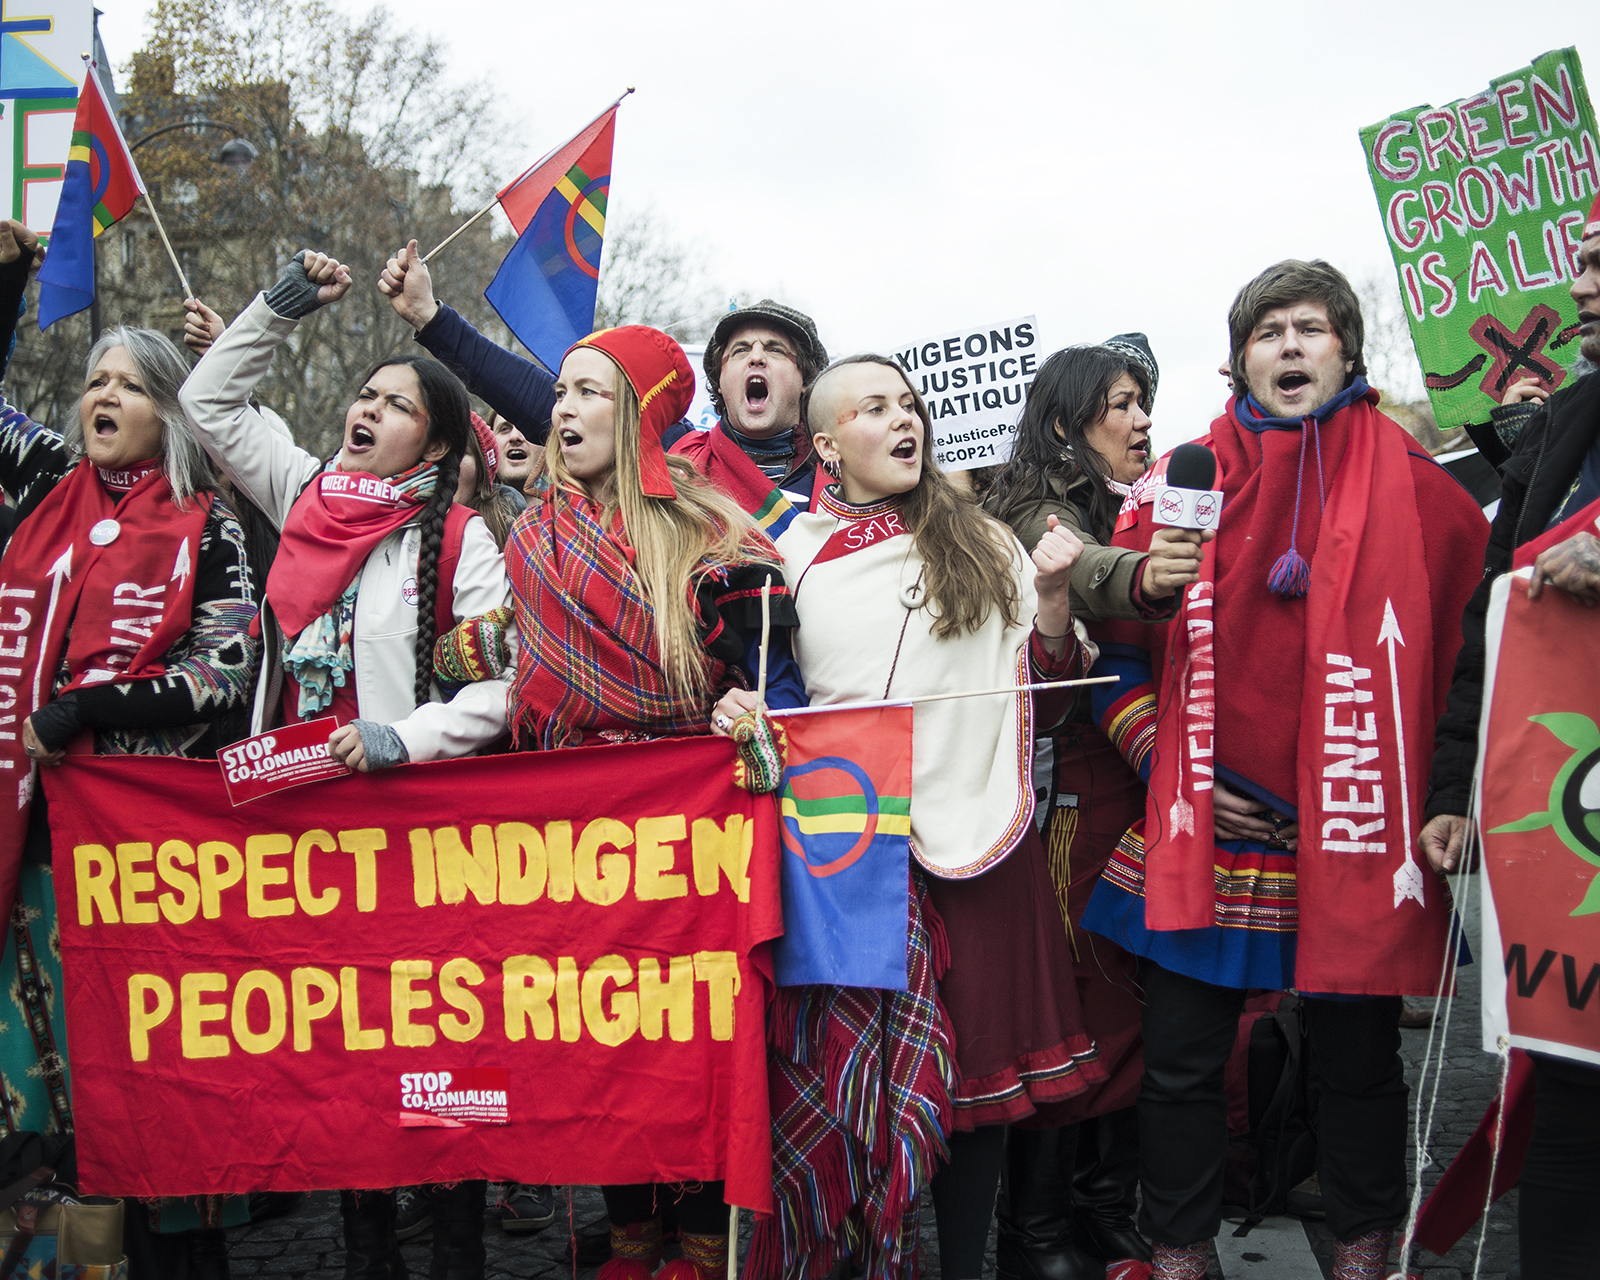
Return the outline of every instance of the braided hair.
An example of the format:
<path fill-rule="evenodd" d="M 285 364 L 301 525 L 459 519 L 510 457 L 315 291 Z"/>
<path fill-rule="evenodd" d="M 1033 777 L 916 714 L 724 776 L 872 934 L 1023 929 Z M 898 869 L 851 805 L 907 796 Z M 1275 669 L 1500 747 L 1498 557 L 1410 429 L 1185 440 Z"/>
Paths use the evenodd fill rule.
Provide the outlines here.
<path fill-rule="evenodd" d="M 438 564 L 442 548 L 446 518 L 455 497 L 463 454 L 471 436 L 469 395 L 459 378 L 440 362 L 428 356 L 406 353 L 384 359 L 367 372 L 366 382 L 382 367 L 403 366 L 410 368 L 418 379 L 423 408 L 428 415 L 428 434 L 424 449 L 442 440 L 448 450 L 438 462 L 437 484 L 420 522 L 421 537 L 417 569 L 418 593 L 414 699 L 419 706 L 429 701 L 433 675 L 433 652 L 437 631 L 436 610 L 439 589 Z"/>

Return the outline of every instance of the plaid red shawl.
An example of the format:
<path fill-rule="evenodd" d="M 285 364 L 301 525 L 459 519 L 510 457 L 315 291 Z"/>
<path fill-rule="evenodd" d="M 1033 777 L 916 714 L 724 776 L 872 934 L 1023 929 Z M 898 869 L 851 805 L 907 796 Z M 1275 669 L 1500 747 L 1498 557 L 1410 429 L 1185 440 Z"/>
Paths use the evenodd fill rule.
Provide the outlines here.
<path fill-rule="evenodd" d="M 550 749 L 579 743 L 586 733 L 611 731 L 653 737 L 705 733 L 711 700 L 675 698 L 663 670 L 653 609 L 631 567 L 635 553 L 617 514 L 608 529 L 601 524 L 601 507 L 579 494 L 555 491 L 547 478 L 539 479 L 527 509 L 514 524 L 505 551 L 521 642 L 510 717 L 513 739 L 518 749 Z M 727 579 L 727 569 L 704 563 L 687 587 L 700 624 L 702 645 L 711 645 L 722 631 L 723 621 L 696 597 L 702 582 Z M 751 528 L 746 547 L 751 559 L 777 565 L 779 556 L 765 537 Z M 727 662 L 705 651 L 709 690 L 723 685 Z"/>
<path fill-rule="evenodd" d="M 905 992 L 831 986 L 780 988 L 769 1017 L 769 1084 L 772 1114 L 775 1215 L 758 1218 L 745 1268 L 750 1280 L 821 1280 L 847 1255 L 853 1255 L 868 1280 L 895 1280 L 916 1275 L 921 1193 L 948 1152 L 956 1078 L 953 1032 L 935 987 L 948 965 L 948 944 L 919 872 L 913 869 L 909 896 L 908 986 Z"/>

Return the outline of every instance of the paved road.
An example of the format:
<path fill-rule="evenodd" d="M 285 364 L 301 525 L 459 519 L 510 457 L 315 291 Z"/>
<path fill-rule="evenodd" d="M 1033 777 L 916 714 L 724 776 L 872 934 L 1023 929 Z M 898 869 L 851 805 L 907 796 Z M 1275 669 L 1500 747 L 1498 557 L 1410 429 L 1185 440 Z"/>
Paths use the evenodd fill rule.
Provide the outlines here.
<path fill-rule="evenodd" d="M 337 1196 L 327 1193 L 308 1196 L 291 1216 L 231 1232 L 230 1262 L 234 1276 L 334 1280 L 343 1274 Z M 1432 1167 L 1424 1173 L 1424 1188 L 1430 1188 L 1475 1128 L 1499 1080 L 1494 1060 L 1480 1050 L 1478 971 L 1468 968 L 1452 1014 L 1436 1113 Z M 1225 1243 L 1226 1266 L 1214 1260 L 1211 1277 L 1271 1276 L 1272 1280 L 1289 1280 L 1293 1277 L 1331 1274 L 1331 1238 L 1321 1225 L 1274 1219 L 1270 1231 L 1253 1241 Z M 603 1216 L 603 1202 L 594 1188 L 578 1188 L 560 1201 L 561 1217 L 556 1226 L 531 1238 L 508 1236 L 492 1223 L 486 1230 L 490 1280 L 579 1276 L 565 1256 L 568 1220 L 579 1226 Z M 1481 1272 L 1481 1280 L 1503 1280 L 1516 1255 L 1515 1190 L 1496 1205 L 1490 1219 Z M 1413 1269 L 1429 1280 L 1464 1280 L 1472 1276 L 1477 1230 L 1442 1259 L 1426 1253 L 1413 1257 Z M 1414 1093 L 1428 1037 L 1425 1029 L 1403 1032 L 1403 1052 Z M 404 1247 L 413 1277 L 427 1276 L 430 1238 L 424 1236 Z M 930 1205 L 924 1235 L 927 1280 L 941 1280 Z M 1469 938 L 1478 938 L 1476 910 L 1469 912 Z M 992 1240 L 985 1278 L 993 1275 Z"/>

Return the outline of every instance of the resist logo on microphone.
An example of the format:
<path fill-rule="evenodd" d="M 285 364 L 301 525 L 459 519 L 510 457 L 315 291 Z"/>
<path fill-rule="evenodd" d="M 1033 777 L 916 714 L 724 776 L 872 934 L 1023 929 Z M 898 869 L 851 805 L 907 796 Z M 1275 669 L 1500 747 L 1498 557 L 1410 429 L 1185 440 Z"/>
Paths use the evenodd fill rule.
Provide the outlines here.
<path fill-rule="evenodd" d="M 1157 490 L 1153 507 L 1152 520 L 1157 524 L 1199 530 L 1213 529 L 1217 526 L 1223 505 L 1224 493 L 1220 490 L 1190 489 L 1167 485 Z"/>

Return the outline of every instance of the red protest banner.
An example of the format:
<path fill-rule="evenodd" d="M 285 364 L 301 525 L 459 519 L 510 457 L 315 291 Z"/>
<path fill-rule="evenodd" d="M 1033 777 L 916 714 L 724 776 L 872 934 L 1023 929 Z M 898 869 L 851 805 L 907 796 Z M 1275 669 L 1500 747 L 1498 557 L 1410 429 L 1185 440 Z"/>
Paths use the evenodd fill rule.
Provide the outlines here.
<path fill-rule="evenodd" d="M 773 802 L 734 787 L 732 743 L 708 738 L 426 764 L 313 784 L 232 808 L 215 763 L 151 757 L 76 757 L 48 776 L 82 1188 L 122 1196 L 390 1186 L 484 1177 L 557 1184 L 727 1179 L 729 1202 L 769 1210 L 771 1186 L 764 1033 L 768 940 L 781 931 Z"/>
<path fill-rule="evenodd" d="M 1479 813 L 1485 880 L 1483 977 L 1486 1048 L 1501 1034 L 1513 1045 L 1600 1064 L 1600 833 L 1600 684 L 1592 678 L 1596 669 L 1594 614 L 1584 605 L 1552 587 L 1530 602 L 1524 577 L 1505 577 L 1494 585 L 1490 606 L 1484 706 L 1487 714 L 1479 772 Z"/>

